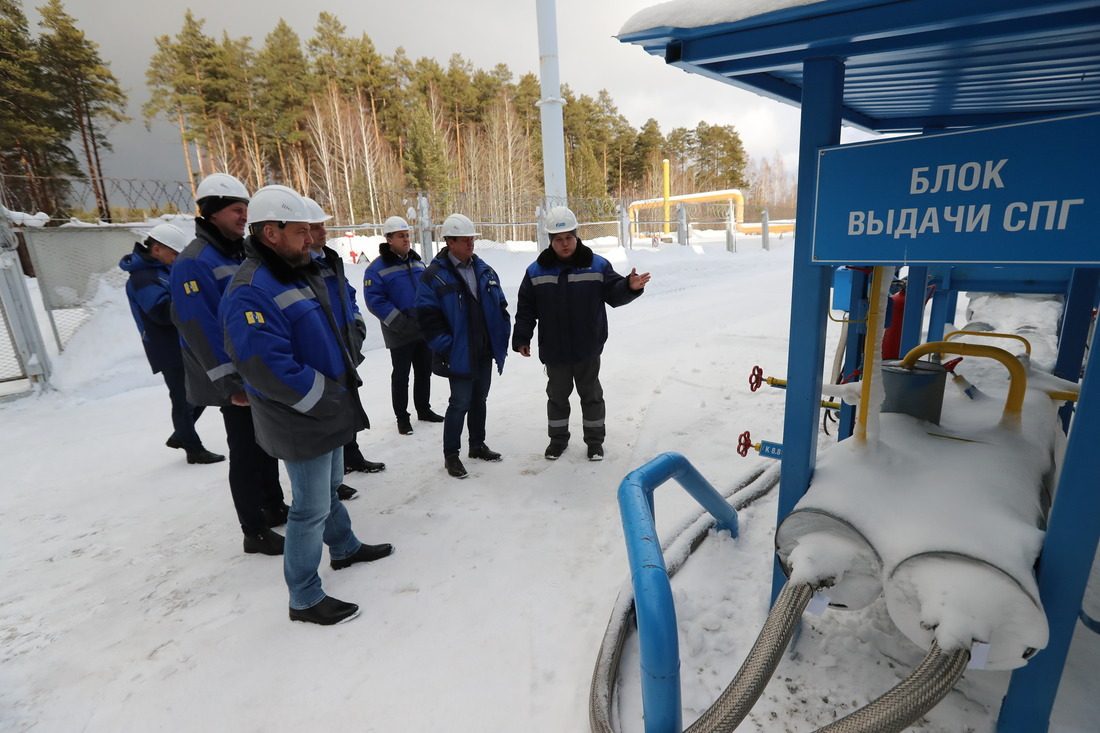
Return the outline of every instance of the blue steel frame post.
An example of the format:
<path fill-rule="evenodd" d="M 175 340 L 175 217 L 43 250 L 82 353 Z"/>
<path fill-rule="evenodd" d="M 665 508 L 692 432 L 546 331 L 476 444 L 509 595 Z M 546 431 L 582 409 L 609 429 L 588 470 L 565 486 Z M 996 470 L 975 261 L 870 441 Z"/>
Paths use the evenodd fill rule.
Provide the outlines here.
<path fill-rule="evenodd" d="M 852 282 L 848 314 L 849 319 L 844 354 L 844 361 L 842 379 L 847 378 L 857 368 L 862 369 L 863 346 L 867 331 L 866 321 L 868 307 L 867 292 L 869 277 L 864 270 L 852 270 Z M 838 426 L 838 441 L 847 439 L 853 435 L 856 415 L 856 406 L 842 401 Z"/>
<path fill-rule="evenodd" d="M 1049 643 L 1022 668 L 1014 672 L 1000 711 L 997 733 L 1045 733 L 1069 649 L 1100 534 L 1100 492 L 1096 491 L 1095 449 L 1100 442 L 1100 359 L 1089 359 L 1051 511 L 1037 576 L 1040 596 L 1045 609 L 1049 628 Z"/>
<path fill-rule="evenodd" d="M 957 307 L 957 301 L 958 295 L 956 291 L 938 289 L 933 296 L 927 340 L 931 342 L 943 340 L 946 323 L 953 320 Z"/>
<path fill-rule="evenodd" d="M 788 361 L 788 383 L 785 403 L 782 468 L 777 513 L 779 522 L 788 514 L 806 491 L 815 468 L 827 321 L 832 269 L 827 266 L 815 265 L 811 258 L 819 148 L 838 144 L 840 136 L 844 64 L 837 58 L 818 58 L 804 61 L 800 137 L 796 220 L 802 223 L 795 235 Z M 773 604 L 786 580 L 777 558 L 774 563 L 771 600 Z"/>
<path fill-rule="evenodd" d="M 1079 380 L 1092 318 L 1092 311 L 1100 281 L 1100 269 L 1092 268 L 1075 268 L 1071 277 L 1064 307 L 1061 328 L 1059 335 L 1059 349 L 1053 372 L 1055 376 L 1074 382 Z"/>
<path fill-rule="evenodd" d="M 1059 348 L 1053 374 L 1069 381 L 1077 382 L 1080 375 L 1092 319 L 1093 304 L 1096 300 L 1098 287 L 1100 283 L 1100 270 L 1093 268 L 1075 268 L 1071 278 L 1064 305 L 1062 322 L 1059 337 Z M 1067 403 L 1059 411 L 1063 426 L 1063 430 L 1068 431 L 1071 417 L 1074 409 L 1072 404 Z"/>
<path fill-rule="evenodd" d="M 923 324 L 923 320 L 928 274 L 928 266 L 910 266 L 908 271 L 906 297 L 899 356 L 903 356 L 921 343 L 921 331 Z"/>

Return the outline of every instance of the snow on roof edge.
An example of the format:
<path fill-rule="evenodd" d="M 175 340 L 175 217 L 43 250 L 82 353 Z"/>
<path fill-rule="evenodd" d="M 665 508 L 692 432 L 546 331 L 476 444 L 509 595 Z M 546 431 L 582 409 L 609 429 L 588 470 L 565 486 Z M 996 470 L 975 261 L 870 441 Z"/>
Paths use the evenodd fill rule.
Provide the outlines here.
<path fill-rule="evenodd" d="M 629 18 L 618 32 L 622 35 L 663 27 L 682 28 L 694 28 L 724 23 L 730 23 L 783 9 L 817 3 L 825 0 L 672 0 L 640 10 Z"/>

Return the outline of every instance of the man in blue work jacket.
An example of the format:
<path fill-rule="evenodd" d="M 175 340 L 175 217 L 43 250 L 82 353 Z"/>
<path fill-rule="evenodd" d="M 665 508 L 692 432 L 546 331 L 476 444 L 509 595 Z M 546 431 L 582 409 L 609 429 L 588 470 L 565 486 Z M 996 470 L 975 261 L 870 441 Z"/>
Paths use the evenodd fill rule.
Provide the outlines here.
<path fill-rule="evenodd" d="M 283 552 L 283 537 L 270 528 L 285 523 L 287 510 L 279 480 L 278 462 L 262 450 L 256 442 L 249 402 L 237 370 L 225 351 L 218 309 L 222 295 L 244 257 L 243 241 L 248 212 L 249 192 L 238 179 L 223 173 L 211 173 L 200 182 L 195 196 L 201 215 L 195 219 L 195 238 L 182 252 L 172 267 L 170 279 L 173 319 L 179 331 L 186 376 L 187 399 L 193 404 L 219 407 L 223 417 L 229 451 L 229 485 L 243 536 L 244 553 L 277 556 Z"/>
<path fill-rule="evenodd" d="M 186 399 L 185 377 L 178 331 L 172 322 L 169 283 L 170 269 L 179 253 L 185 248 L 190 239 L 177 225 L 162 223 L 152 228 L 144 242 L 135 244 L 133 252 L 120 259 L 119 267 L 130 275 L 125 288 L 131 311 L 141 336 L 147 359 L 154 373 L 161 373 L 169 392 L 173 432 L 166 442 L 168 448 L 184 449 L 189 464 L 206 464 L 224 461 L 225 457 L 205 449 L 195 429 L 195 423 L 205 407 L 190 404 Z"/>
<path fill-rule="evenodd" d="M 350 518 L 337 492 L 344 475 L 343 448 L 367 422 L 358 394 L 360 383 L 353 354 L 357 312 L 347 297 L 347 283 L 322 261 L 311 256 L 309 225 L 313 217 L 303 197 L 284 186 L 271 186 L 258 190 L 250 202 L 248 256 L 232 280 L 221 303 L 220 316 L 225 332 L 225 346 L 244 382 L 249 396 L 257 441 L 267 453 L 283 461 L 291 482 L 293 496 L 287 524 L 283 571 L 289 590 L 289 619 L 330 626 L 357 616 L 359 606 L 325 595 L 318 572 L 323 545 L 329 545 L 331 567 L 336 570 L 388 556 L 394 550 L 390 544 L 368 545 L 359 541 L 352 530 Z"/>
<path fill-rule="evenodd" d="M 519 289 L 515 331 L 512 337 L 512 348 L 526 357 L 531 356 L 530 345 L 537 324 L 539 332 L 539 358 L 545 365 L 548 380 L 546 392 L 549 443 L 543 455 L 553 461 L 561 456 L 569 442 L 570 396 L 575 385 L 580 398 L 583 433 L 589 460 L 598 461 L 604 459 L 605 419 L 606 409 L 599 377 L 600 359 L 609 332 L 605 305 L 617 307 L 631 302 L 641 295 L 650 278 L 648 273 L 638 274 L 634 268 L 626 278 L 618 274 L 606 259 L 596 254 L 577 237 L 578 222 L 573 212 L 566 207 L 555 207 L 548 212 L 544 223 L 550 244 L 527 269 Z"/>
<path fill-rule="evenodd" d="M 410 414 L 408 410 L 410 371 L 413 375 L 413 400 L 418 420 L 426 422 L 443 422 L 444 418 L 433 411 L 430 405 L 431 352 L 416 323 L 415 304 L 417 289 L 426 267 L 418 253 L 412 249 L 409 223 L 401 217 L 392 216 L 383 223 L 384 242 L 379 244 L 379 256 L 371 262 L 364 275 L 364 296 L 368 309 L 380 321 L 384 342 L 391 355 L 391 399 L 399 433 L 406 436 L 413 433 Z"/>
<path fill-rule="evenodd" d="M 450 398 L 444 421 L 443 450 L 445 468 L 453 478 L 466 478 L 467 472 L 459 457 L 463 422 L 468 423 L 469 457 L 493 462 L 501 460 L 501 454 L 490 449 L 485 443 L 487 401 L 494 359 L 501 373 L 507 355 L 510 320 L 499 277 L 493 269 L 474 253 L 474 240 L 479 234 L 468 217 L 453 213 L 442 224 L 442 235 L 447 244 L 432 261 L 421 280 L 417 291 L 416 314 L 419 327 L 433 353 L 432 371 L 450 379 Z"/>

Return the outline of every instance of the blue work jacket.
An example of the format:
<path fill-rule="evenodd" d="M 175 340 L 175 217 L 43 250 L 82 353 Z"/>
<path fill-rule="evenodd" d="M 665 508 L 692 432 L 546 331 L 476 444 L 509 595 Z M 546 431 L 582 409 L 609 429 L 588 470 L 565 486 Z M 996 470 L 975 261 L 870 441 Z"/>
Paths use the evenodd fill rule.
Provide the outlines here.
<path fill-rule="evenodd" d="M 249 255 L 231 281 L 219 310 L 225 333 L 225 349 L 234 362 L 248 392 L 258 445 L 275 458 L 293 461 L 313 459 L 349 442 L 367 423 L 358 394 L 359 380 L 347 335 L 347 326 L 355 321 L 355 313 L 341 296 L 334 298 L 328 279 L 336 277 L 330 268 L 314 259 L 304 267 L 293 268 L 268 247 L 250 238 L 245 244 Z"/>
<path fill-rule="evenodd" d="M 464 280 L 448 257 L 449 248 L 444 247 L 427 268 L 418 288 L 416 302 L 416 316 L 421 332 L 435 356 L 432 369 L 439 375 L 453 377 L 472 377 L 475 372 L 474 356 L 480 351 L 478 340 L 482 322 L 488 342 L 488 350 L 498 366 L 498 373 L 502 372 L 507 353 L 511 322 L 498 274 L 477 255 L 472 255 L 478 298 L 472 296 Z"/>
<path fill-rule="evenodd" d="M 171 319 L 171 301 L 169 291 L 169 267 L 153 257 L 142 243 L 136 243 L 132 253 L 120 258 L 119 267 L 130 275 L 125 288 L 131 312 L 137 326 L 147 358 L 154 374 L 166 369 L 179 368 L 183 365 L 178 332 Z"/>
<path fill-rule="evenodd" d="M 407 258 L 403 260 L 393 254 L 388 243 L 382 242 L 379 246 L 379 256 L 371 262 L 364 275 L 364 298 L 368 309 L 380 322 L 385 345 L 390 349 L 397 348 L 422 339 L 415 315 L 417 289 L 426 267 L 419 254 L 410 248 Z"/>
<path fill-rule="evenodd" d="M 186 376 L 187 399 L 192 405 L 231 406 L 231 396 L 243 389 L 242 382 L 232 361 L 224 350 L 224 336 L 218 315 L 219 305 L 223 294 L 244 258 L 243 240 L 226 241 L 214 226 L 200 218 L 196 220 L 196 237 L 175 260 L 170 273 L 170 289 L 174 323 L 179 331 Z"/>
<path fill-rule="evenodd" d="M 632 291 L 626 278 L 616 272 L 608 261 L 578 240 L 577 248 L 568 262 L 560 260 L 551 248 L 545 249 L 527 269 L 518 291 L 516 321 L 511 344 L 515 350 L 530 345 L 537 323 L 538 329 L 538 354 L 541 362 L 548 364 L 579 363 L 601 355 L 608 336 L 608 323 L 605 305 L 617 307 L 631 302 L 641 295 L 644 290 Z"/>

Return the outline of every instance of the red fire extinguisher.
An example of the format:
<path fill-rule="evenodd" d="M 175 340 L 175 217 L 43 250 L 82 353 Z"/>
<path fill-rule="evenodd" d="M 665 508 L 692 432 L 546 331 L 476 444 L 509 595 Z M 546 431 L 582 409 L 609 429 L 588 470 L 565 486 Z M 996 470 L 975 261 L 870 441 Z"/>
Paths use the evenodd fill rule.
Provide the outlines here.
<path fill-rule="evenodd" d="M 882 359 L 900 359 L 900 346 L 906 298 L 906 289 L 903 287 L 893 294 L 889 296 L 891 313 L 889 323 L 885 328 L 881 347 Z"/>

